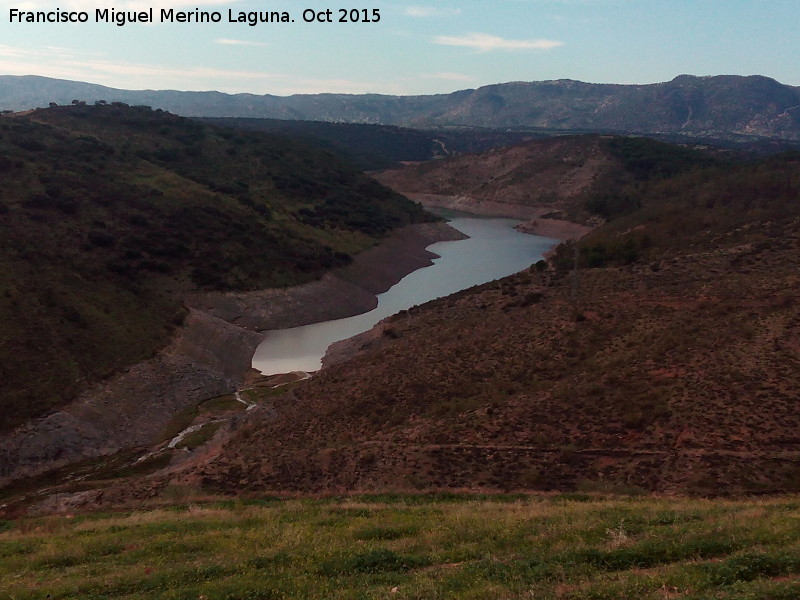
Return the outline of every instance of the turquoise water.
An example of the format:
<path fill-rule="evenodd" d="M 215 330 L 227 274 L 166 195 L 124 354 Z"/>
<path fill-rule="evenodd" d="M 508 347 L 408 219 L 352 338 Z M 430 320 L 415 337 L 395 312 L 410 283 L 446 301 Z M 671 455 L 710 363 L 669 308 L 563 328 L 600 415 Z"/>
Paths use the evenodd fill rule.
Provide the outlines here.
<path fill-rule="evenodd" d="M 559 242 L 553 239 L 521 233 L 513 228 L 522 221 L 512 219 L 479 217 L 462 213 L 444 213 L 450 225 L 469 236 L 464 240 L 434 243 L 427 249 L 440 256 L 431 266 L 412 272 L 385 293 L 378 295 L 378 305 L 374 310 L 357 316 L 288 329 L 265 332 L 265 339 L 257 349 L 253 358 L 253 367 L 268 375 L 296 371 L 317 371 L 321 366 L 321 360 L 329 344 L 354 336 L 371 328 L 381 320 L 404 309 L 483 283 L 506 276 L 524 269 L 542 258 L 544 253 Z"/>

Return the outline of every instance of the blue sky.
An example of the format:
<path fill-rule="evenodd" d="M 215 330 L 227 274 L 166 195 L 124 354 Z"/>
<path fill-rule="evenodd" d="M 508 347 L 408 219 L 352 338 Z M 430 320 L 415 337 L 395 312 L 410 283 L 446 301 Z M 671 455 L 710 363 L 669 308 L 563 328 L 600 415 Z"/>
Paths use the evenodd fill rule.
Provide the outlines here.
<path fill-rule="evenodd" d="M 211 90 L 281 95 L 325 92 L 348 93 L 421 94 L 442 93 L 494 83 L 568 78 L 597 83 L 651 83 L 669 80 L 678 75 L 760 74 L 800 87 L 800 0 L 445 0 L 441 1 L 319 0 L 159 0 L 0 0 L 0 74 L 31 74 L 96 83 L 126 89 Z M 220 11 L 223 21 L 215 24 L 129 24 L 125 26 L 95 22 L 95 9 L 139 10 L 154 7 L 157 21 L 160 9 Z M 10 10 L 58 10 L 88 11 L 89 24 L 28 24 L 9 22 Z M 381 19 L 376 23 L 305 23 L 302 16 L 305 9 L 320 11 L 330 8 L 335 18 L 340 8 L 378 9 Z M 249 25 L 227 22 L 229 11 L 287 11 L 296 22 Z"/>

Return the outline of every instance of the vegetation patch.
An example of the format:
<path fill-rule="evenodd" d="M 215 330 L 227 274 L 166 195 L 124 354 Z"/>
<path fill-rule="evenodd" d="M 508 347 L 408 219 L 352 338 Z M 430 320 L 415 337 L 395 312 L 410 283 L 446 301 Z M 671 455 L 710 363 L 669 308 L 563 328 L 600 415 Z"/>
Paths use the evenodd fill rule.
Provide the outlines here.
<path fill-rule="evenodd" d="M 312 280 L 331 268 L 349 263 L 354 254 L 368 248 L 393 228 L 434 218 L 417 205 L 381 186 L 333 154 L 282 136 L 218 128 L 149 108 L 106 105 L 45 108 L 0 122 L 0 220 L 0 338 L 11 341 L 0 349 L 0 431 L 64 405 L 92 383 L 118 373 L 123 367 L 149 358 L 166 345 L 187 314 L 180 298 L 188 290 L 246 290 L 289 285 Z"/>
<path fill-rule="evenodd" d="M 494 498 L 464 495 L 441 498 L 420 496 L 330 498 L 322 500 L 232 499 L 203 504 L 181 502 L 179 511 L 163 508 L 133 512 L 20 518 L 0 534 L 0 588 L 11 598 L 105 598 L 192 599 L 259 598 L 360 599 L 367 598 L 519 598 L 529 594 L 547 600 L 600 598 L 650 600 L 669 598 L 789 599 L 797 597 L 800 568 L 798 509 L 795 497 L 740 501 L 605 497 L 581 498 L 529 496 Z"/>

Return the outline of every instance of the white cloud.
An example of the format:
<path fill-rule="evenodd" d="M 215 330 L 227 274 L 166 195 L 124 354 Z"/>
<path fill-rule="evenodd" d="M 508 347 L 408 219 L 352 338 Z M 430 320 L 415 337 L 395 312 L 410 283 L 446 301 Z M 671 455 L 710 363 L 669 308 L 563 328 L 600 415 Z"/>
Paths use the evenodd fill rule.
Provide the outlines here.
<path fill-rule="evenodd" d="M 216 78 L 257 79 L 269 78 L 275 76 L 267 73 L 218 69 L 202 67 L 168 68 L 156 65 L 129 63 L 121 63 L 117 61 L 89 60 L 67 60 L 62 63 L 73 68 L 86 69 L 95 73 L 119 76 L 166 76 L 172 78 L 187 78 L 212 80 Z"/>
<path fill-rule="evenodd" d="M 403 11 L 406 16 L 421 18 L 434 17 L 446 17 L 459 15 L 462 11 L 459 9 L 455 9 L 426 6 L 409 6 Z"/>
<path fill-rule="evenodd" d="M 472 33 L 459 36 L 438 36 L 433 39 L 434 43 L 441 45 L 465 47 L 473 48 L 481 52 L 486 52 L 498 50 L 549 50 L 556 47 L 562 46 L 564 42 L 553 40 L 544 39 L 524 40 L 517 40 L 507 39 L 483 33 Z"/>
<path fill-rule="evenodd" d="M 215 39 L 213 43 L 224 45 L 254 46 L 263 47 L 269 45 L 262 42 L 250 41 L 221 38 L 219 39 Z"/>
<path fill-rule="evenodd" d="M 161 65 L 106 60 L 83 52 L 61 48 L 46 47 L 41 49 L 31 50 L 0 45 L 0 72 L 13 75 L 33 75 L 89 82 L 124 89 L 215 89 L 219 91 L 264 88 L 266 83 L 273 83 L 285 76 L 272 73 L 211 68 L 198 66 L 172 67 Z"/>
<path fill-rule="evenodd" d="M 79 50 L 49 47 L 31 50 L 0 44 L 0 73 L 11 75 L 33 75 L 93 83 L 115 88 L 130 90 L 150 89 L 213 90 L 230 93 L 244 92 L 258 94 L 275 94 L 279 95 L 329 93 L 356 94 L 375 92 L 401 94 L 406 92 L 397 81 L 361 81 L 346 79 L 308 79 L 282 73 L 223 69 L 200 66 L 173 67 L 161 65 L 110 60 Z"/>
<path fill-rule="evenodd" d="M 469 81 L 474 81 L 474 78 L 470 76 L 458 73 L 448 72 L 441 72 L 437 73 L 422 74 L 421 77 L 424 79 L 435 79 L 439 80 L 460 81 L 468 82 Z"/>

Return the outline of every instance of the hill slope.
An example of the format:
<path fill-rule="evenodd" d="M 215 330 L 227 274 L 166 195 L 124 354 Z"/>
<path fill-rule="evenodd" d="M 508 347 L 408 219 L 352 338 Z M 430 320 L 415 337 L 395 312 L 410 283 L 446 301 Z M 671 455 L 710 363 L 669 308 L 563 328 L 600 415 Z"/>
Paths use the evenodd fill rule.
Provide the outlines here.
<path fill-rule="evenodd" d="M 387 125 L 312 121 L 248 118 L 204 118 L 206 122 L 239 129 L 261 131 L 311 139 L 332 151 L 340 153 L 348 160 L 365 170 L 371 171 L 393 167 L 407 161 L 420 162 L 455 154 L 484 152 L 492 148 L 519 143 L 545 135 L 522 131 L 506 131 L 475 128 L 441 128 L 422 130 Z"/>
<path fill-rule="evenodd" d="M 400 193 L 429 205 L 443 206 L 483 214 L 508 214 L 524 218 L 544 215 L 567 218 L 574 222 L 597 222 L 597 215 L 587 209 L 589 199 L 597 200 L 607 189 L 611 195 L 621 191 L 625 185 L 650 178 L 668 176 L 685 169 L 695 168 L 716 161 L 712 154 L 652 140 L 595 135 L 580 135 L 541 139 L 477 154 L 468 154 L 380 172 L 374 175 L 377 180 Z"/>
<path fill-rule="evenodd" d="M 320 94 L 283 97 L 246 94 L 230 95 L 212 92 L 140 91 L 118 90 L 89 84 L 36 77 L 0 76 L 0 107 L 12 110 L 23 110 L 53 102 L 68 103 L 75 99 L 94 101 L 99 99 L 149 105 L 188 116 L 241 117 L 368 123 L 422 127 L 434 126 L 533 127 L 559 131 L 594 131 L 664 133 L 670 132 L 696 136 L 727 137 L 773 137 L 800 140 L 800 91 L 763 76 L 731 76 L 697 77 L 682 75 L 669 82 L 644 85 L 592 84 L 569 80 L 505 83 L 440 95 L 408 96 Z"/>
<path fill-rule="evenodd" d="M 633 183 L 617 191 L 634 195 L 634 204 L 579 244 L 581 268 L 577 283 L 566 270 L 524 273 L 402 313 L 360 340 L 361 354 L 297 386 L 291 394 L 268 402 L 261 418 L 234 435 L 218 457 L 197 468 L 194 476 L 211 489 L 323 491 L 432 488 L 539 489 L 629 485 L 665 492 L 726 493 L 794 490 L 798 488 L 800 356 L 800 223 L 796 211 L 800 192 L 800 159 L 795 154 L 752 165 L 714 165 Z M 567 245 L 554 258 L 560 270 L 573 265 L 573 250 Z"/>
<path fill-rule="evenodd" d="M 64 404 L 94 382 L 151 355 L 166 344 L 186 314 L 180 297 L 188 290 L 256 289 L 308 281 L 335 266 L 348 263 L 352 254 L 369 247 L 391 229 L 428 218 L 420 207 L 376 184 L 330 154 L 278 136 L 221 130 L 159 111 L 110 105 L 64 107 L 37 111 L 26 117 L 0 118 L 0 221 L 3 227 L 0 242 L 0 430 Z"/>
<path fill-rule="evenodd" d="M 201 497 L 184 488 L 171 488 L 167 506 L 95 514 L 64 514 L 5 520 L 0 538 L 6 555 L 0 565 L 0 583 L 9 598 L 103 598 L 107 600 L 193 598 L 303 598 L 307 600 L 361 600 L 387 597 L 462 600 L 481 598 L 511 599 L 534 595 L 539 600 L 707 598 L 722 600 L 791 600 L 800 594 L 800 554 L 796 542 L 800 529 L 796 515 L 798 498 L 723 500 L 606 497 L 580 494 L 516 496 L 440 495 L 377 495 L 297 501 L 271 498 L 214 499 Z"/>

